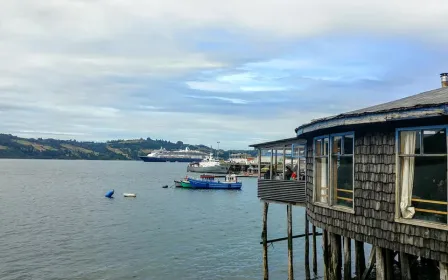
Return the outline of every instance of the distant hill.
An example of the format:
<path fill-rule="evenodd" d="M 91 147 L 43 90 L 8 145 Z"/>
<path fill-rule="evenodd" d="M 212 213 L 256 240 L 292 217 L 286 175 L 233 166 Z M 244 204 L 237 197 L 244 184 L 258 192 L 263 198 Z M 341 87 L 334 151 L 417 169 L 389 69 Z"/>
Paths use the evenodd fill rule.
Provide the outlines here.
<path fill-rule="evenodd" d="M 216 154 L 216 150 L 204 145 L 194 145 L 184 144 L 181 140 L 175 143 L 164 140 L 154 140 L 150 138 L 144 139 L 120 140 L 116 140 L 104 142 L 81 142 L 74 140 L 67 140 L 22 138 L 7 134 L 0 134 L 0 158 L 40 159 L 74 159 L 97 160 L 139 160 L 138 156 L 145 155 L 156 149 L 164 148 L 167 150 L 173 150 L 184 149 L 187 147 L 191 150 L 198 150 L 209 153 L 212 152 Z M 248 153 L 255 156 L 256 151 L 252 150 L 236 150 L 224 151 L 220 150 L 219 157 L 224 159 L 228 158 L 230 153 Z"/>

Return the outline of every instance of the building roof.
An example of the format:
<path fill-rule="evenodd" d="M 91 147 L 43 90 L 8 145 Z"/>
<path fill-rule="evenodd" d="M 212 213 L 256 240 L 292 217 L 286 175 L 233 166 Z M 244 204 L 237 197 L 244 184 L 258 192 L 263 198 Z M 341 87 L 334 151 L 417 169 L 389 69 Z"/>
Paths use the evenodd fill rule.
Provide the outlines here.
<path fill-rule="evenodd" d="M 314 120 L 307 124 L 302 125 L 295 129 L 298 135 L 320 129 L 344 125 L 362 124 L 394 120 L 418 118 L 445 115 L 447 112 L 446 106 L 448 105 L 448 86 L 434 90 L 428 91 L 390 102 L 377 105 L 329 117 Z"/>
<path fill-rule="evenodd" d="M 296 136 L 296 137 L 266 142 L 249 145 L 249 147 L 260 148 L 264 149 L 285 147 L 285 146 L 294 144 L 301 145 L 306 144 L 306 140 L 300 138 Z"/>

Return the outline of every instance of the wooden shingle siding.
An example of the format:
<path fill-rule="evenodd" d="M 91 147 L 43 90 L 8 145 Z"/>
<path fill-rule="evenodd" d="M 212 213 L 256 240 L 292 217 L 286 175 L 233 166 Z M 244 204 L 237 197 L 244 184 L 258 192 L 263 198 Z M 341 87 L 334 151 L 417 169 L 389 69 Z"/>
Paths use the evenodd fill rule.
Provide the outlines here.
<path fill-rule="evenodd" d="M 304 206 L 306 202 L 305 185 L 305 181 L 285 181 L 267 180 L 259 179 L 258 182 L 258 198 L 263 200 L 276 201 L 286 203 L 303 204 Z"/>
<path fill-rule="evenodd" d="M 448 262 L 448 231 L 394 222 L 395 212 L 395 182 L 396 178 L 395 169 L 395 132 L 365 132 L 355 131 L 355 138 L 354 201 L 354 214 L 324 207 L 317 206 L 312 203 L 313 191 L 313 146 L 308 144 L 307 173 L 307 213 L 310 221 L 316 226 L 330 231 L 337 234 L 385 248 L 444 262 Z"/>

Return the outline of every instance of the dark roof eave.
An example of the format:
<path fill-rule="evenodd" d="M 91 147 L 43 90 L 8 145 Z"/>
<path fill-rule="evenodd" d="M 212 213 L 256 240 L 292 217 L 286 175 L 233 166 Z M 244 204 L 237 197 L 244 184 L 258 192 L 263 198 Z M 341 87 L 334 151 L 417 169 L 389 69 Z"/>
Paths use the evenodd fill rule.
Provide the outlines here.
<path fill-rule="evenodd" d="M 374 112 L 355 114 L 343 114 L 335 116 L 335 117 L 320 119 L 310 123 L 298 127 L 294 130 L 298 136 L 318 130 L 342 126 L 364 124 L 403 120 L 426 118 L 431 117 L 447 115 L 448 111 L 448 106 L 445 104 L 437 104 L 437 106 L 417 106 L 413 108 L 402 108 L 379 112 Z"/>
<path fill-rule="evenodd" d="M 258 148 L 274 148 L 283 147 L 288 145 L 297 144 L 306 144 L 306 140 L 296 136 L 297 137 L 283 139 L 272 141 L 261 143 L 260 143 L 249 145 L 249 147 Z"/>

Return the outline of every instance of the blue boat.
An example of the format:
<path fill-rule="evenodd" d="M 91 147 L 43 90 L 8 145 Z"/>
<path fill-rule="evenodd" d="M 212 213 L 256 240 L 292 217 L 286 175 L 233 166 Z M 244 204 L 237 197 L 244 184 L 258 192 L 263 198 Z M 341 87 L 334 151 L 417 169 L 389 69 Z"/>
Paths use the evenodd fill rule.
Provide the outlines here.
<path fill-rule="evenodd" d="M 241 182 L 237 182 L 236 176 L 234 175 L 227 175 L 225 180 L 223 181 L 215 181 L 215 177 L 212 175 L 201 175 L 201 179 L 200 180 L 189 178 L 188 180 L 190 184 L 190 188 L 195 189 L 226 189 L 237 190 L 241 189 L 242 185 L 242 183 Z"/>

